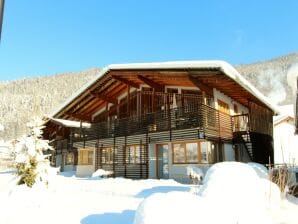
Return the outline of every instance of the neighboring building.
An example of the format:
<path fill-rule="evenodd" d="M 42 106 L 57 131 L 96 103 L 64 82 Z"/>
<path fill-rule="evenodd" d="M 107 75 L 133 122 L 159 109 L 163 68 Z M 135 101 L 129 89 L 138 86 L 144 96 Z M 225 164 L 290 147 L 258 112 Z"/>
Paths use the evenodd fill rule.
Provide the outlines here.
<path fill-rule="evenodd" d="M 211 164 L 221 161 L 253 161 L 265 164 L 274 161 L 273 152 L 273 127 L 272 118 L 277 110 L 269 103 L 265 97 L 241 76 L 231 65 L 222 61 L 192 61 L 184 62 L 150 63 L 111 65 L 103 69 L 96 77 L 83 87 L 46 120 L 44 133 L 44 137 L 54 141 L 55 150 L 54 163 L 64 169 L 75 169 L 78 176 L 89 175 L 98 168 L 113 171 L 114 176 L 121 176 L 131 178 L 173 178 L 180 181 L 186 181 L 186 167 L 190 164 L 195 164 L 205 171 Z"/>
<path fill-rule="evenodd" d="M 294 134 L 295 132 L 295 127 L 294 110 L 293 105 L 289 105 L 285 106 L 282 106 L 280 110 L 282 115 L 275 116 L 273 120 L 274 122 L 274 160 L 275 164 L 285 164 L 293 166 L 298 166 L 298 136 Z"/>

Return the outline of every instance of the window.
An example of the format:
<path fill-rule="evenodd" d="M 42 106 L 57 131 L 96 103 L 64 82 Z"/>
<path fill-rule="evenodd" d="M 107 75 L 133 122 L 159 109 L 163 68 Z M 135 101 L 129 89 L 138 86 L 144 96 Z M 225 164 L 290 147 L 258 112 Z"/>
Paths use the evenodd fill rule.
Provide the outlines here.
<path fill-rule="evenodd" d="M 216 100 L 218 101 L 218 110 L 221 112 L 228 114 L 230 114 L 229 104 L 226 103 L 220 100 Z"/>
<path fill-rule="evenodd" d="M 175 144 L 174 143 L 173 148 L 174 163 L 182 163 L 186 162 L 185 159 L 185 144 Z"/>
<path fill-rule="evenodd" d="M 211 142 L 202 142 L 200 143 L 201 151 L 201 163 L 213 163 L 214 161 L 214 152 L 213 154 L 214 148 L 215 146 L 210 143 Z"/>
<path fill-rule="evenodd" d="M 126 146 L 126 163 L 129 164 L 138 164 L 145 161 L 143 152 L 145 151 L 141 150 L 144 148 L 144 145 L 128 145 L 130 146 Z"/>
<path fill-rule="evenodd" d="M 198 143 L 196 142 L 192 143 L 183 143 L 173 144 L 173 163 L 197 163 L 199 162 L 198 157 Z"/>
<path fill-rule="evenodd" d="M 114 158 L 116 159 L 117 154 L 117 150 L 112 147 L 105 147 L 107 148 L 102 148 L 101 151 L 101 163 L 104 164 L 112 164 L 114 159 L 114 163 L 116 163 L 116 160 L 115 162 Z"/>
<path fill-rule="evenodd" d="M 198 143 L 187 143 L 186 146 L 186 161 L 190 163 L 193 163 L 198 162 Z"/>
<path fill-rule="evenodd" d="M 65 164 L 66 165 L 73 165 L 74 163 L 74 154 L 72 153 L 68 153 L 67 155 L 66 153 Z"/>
<path fill-rule="evenodd" d="M 93 150 L 91 149 L 80 149 L 79 152 L 79 165 L 93 165 Z"/>
<path fill-rule="evenodd" d="M 173 164 L 178 163 L 176 164 L 183 163 L 214 163 L 215 161 L 214 157 L 217 156 L 214 154 L 215 146 L 215 145 L 210 142 L 206 141 L 200 141 L 202 142 L 181 143 L 174 143 L 173 146 Z"/>

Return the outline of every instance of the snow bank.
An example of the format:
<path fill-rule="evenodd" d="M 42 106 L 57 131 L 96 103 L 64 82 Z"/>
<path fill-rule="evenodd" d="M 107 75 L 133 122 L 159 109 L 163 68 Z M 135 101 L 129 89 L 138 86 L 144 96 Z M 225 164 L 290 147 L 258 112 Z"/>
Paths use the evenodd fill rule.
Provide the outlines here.
<path fill-rule="evenodd" d="M 102 169 L 100 169 L 96 170 L 92 175 L 92 178 L 99 178 L 111 176 L 113 173 L 112 171 L 106 171 Z"/>
<path fill-rule="evenodd" d="M 254 170 L 260 178 L 268 179 L 269 175 L 268 169 L 263 165 L 258 163 L 253 162 L 250 162 L 246 164 L 248 165 L 254 169 Z"/>
<path fill-rule="evenodd" d="M 266 172 L 261 165 L 253 164 L 248 165 L 243 163 L 233 162 L 224 162 L 213 165 L 207 172 L 198 195 L 191 194 L 190 192 L 184 193 L 171 193 L 154 195 L 144 200 L 139 207 L 136 213 L 134 224 L 172 223 L 172 224 L 184 222 L 185 223 L 195 223 L 214 224 L 212 223 L 231 224 L 236 223 L 240 224 L 257 223 L 264 224 L 273 222 L 268 212 L 269 205 L 279 202 L 280 198 L 280 192 L 275 185 L 263 178 Z"/>
<path fill-rule="evenodd" d="M 199 197 L 194 195 L 187 192 L 171 192 L 169 193 L 158 193 L 154 194 L 143 201 L 138 208 L 135 217 L 134 224 L 146 224 L 169 223 L 173 224 L 177 223 L 181 224 L 182 223 L 192 224 L 199 223 L 199 217 L 202 215 L 198 215 L 203 206 L 200 202 Z"/>

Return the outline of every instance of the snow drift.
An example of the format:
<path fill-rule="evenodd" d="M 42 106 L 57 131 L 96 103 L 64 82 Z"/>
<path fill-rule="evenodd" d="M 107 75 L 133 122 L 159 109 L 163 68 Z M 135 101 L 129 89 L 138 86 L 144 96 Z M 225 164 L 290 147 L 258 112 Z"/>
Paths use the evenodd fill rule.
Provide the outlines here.
<path fill-rule="evenodd" d="M 277 186 L 265 179 L 267 174 L 266 168 L 258 164 L 247 164 L 235 162 L 224 162 L 213 165 L 207 172 L 198 195 L 184 192 L 173 192 L 165 194 L 156 194 L 144 200 L 137 209 L 134 224 L 173 223 L 197 223 L 212 224 L 210 223 L 233 224 L 260 223 L 264 224 L 273 222 L 269 213 L 269 209 L 273 209 L 279 206 L 280 198 L 280 192 Z"/>

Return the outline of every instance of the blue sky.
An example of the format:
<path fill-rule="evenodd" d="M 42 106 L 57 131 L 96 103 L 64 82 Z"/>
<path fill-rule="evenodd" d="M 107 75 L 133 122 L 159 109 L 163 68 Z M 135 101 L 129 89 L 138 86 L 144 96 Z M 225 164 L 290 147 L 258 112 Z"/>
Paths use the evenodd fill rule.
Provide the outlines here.
<path fill-rule="evenodd" d="M 269 59 L 289 53 L 298 51 L 298 1 L 294 0 L 275 1 L 267 0 L 238 1 L 234 0 L 185 0 L 181 1 L 169 0 L 72 0 L 6 0 L 2 38 L 0 45 L 0 80 L 11 80 L 24 77 L 46 75 L 70 71 L 77 71 L 94 67 L 101 67 L 113 63 L 144 62 L 179 60 L 189 60 L 218 59 L 225 60 L 233 64 L 246 63 Z"/>

